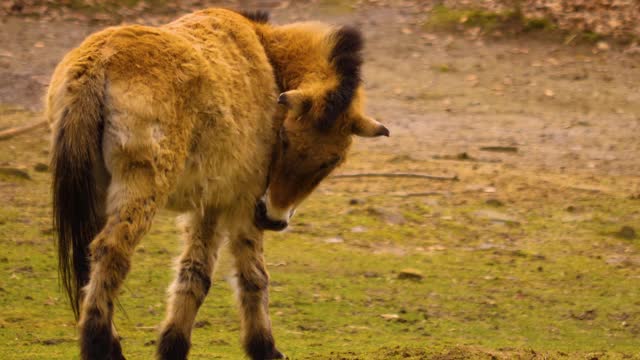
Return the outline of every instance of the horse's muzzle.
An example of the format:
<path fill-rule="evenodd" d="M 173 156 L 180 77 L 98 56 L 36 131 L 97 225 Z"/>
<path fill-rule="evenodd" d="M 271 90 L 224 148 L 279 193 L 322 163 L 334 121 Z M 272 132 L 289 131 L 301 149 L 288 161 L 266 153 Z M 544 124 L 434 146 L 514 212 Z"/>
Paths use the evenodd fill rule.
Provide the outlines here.
<path fill-rule="evenodd" d="M 268 217 L 266 205 L 263 200 L 258 200 L 255 207 L 255 213 L 254 220 L 255 224 L 259 229 L 264 230 L 282 231 L 288 226 L 288 222 L 279 220 L 273 220 Z"/>

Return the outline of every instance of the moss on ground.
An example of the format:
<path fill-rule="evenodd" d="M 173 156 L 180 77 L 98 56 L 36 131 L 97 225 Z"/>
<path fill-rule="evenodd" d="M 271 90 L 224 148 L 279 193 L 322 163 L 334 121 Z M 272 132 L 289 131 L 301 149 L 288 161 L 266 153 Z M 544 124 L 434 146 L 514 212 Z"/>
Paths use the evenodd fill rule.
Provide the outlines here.
<path fill-rule="evenodd" d="M 516 11 L 494 12 L 480 9 L 466 8 L 453 8 L 442 5 L 437 5 L 431 11 L 425 25 L 426 29 L 439 30 L 453 30 L 460 26 L 467 27 L 478 27 L 485 31 L 492 31 L 505 26 L 515 24 L 524 25 L 528 25 L 528 28 L 545 28 L 551 24 L 540 19 L 532 20 L 526 20 L 522 18 L 521 14 Z"/>
<path fill-rule="evenodd" d="M 542 33 L 547 38 L 551 37 L 561 39 L 566 42 L 580 42 L 592 44 L 607 38 L 601 34 L 591 31 L 572 31 L 560 30 L 552 20 L 545 18 L 533 18 L 524 16 L 516 7 L 499 12 L 485 10 L 478 8 L 450 7 L 443 5 L 437 5 L 430 11 L 427 19 L 424 23 L 423 28 L 429 31 L 447 31 L 476 28 L 484 34 L 510 33 L 514 34 L 529 33 Z M 631 42 L 628 38 L 622 43 Z"/>

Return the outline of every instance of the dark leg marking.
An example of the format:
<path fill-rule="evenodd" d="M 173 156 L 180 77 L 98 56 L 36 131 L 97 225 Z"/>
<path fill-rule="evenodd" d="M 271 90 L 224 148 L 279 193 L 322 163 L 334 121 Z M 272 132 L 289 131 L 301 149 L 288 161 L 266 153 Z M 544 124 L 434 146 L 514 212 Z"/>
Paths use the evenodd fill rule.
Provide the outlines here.
<path fill-rule="evenodd" d="M 158 351 L 158 358 L 162 360 L 182 360 L 186 359 L 190 348 L 190 341 L 177 329 L 173 327 L 168 327 L 161 333 Z"/>
<path fill-rule="evenodd" d="M 284 359 L 284 355 L 277 350 L 275 346 L 275 342 L 273 336 L 269 333 L 264 334 L 256 334 L 252 335 L 250 339 L 247 339 L 245 346 L 246 351 L 249 356 L 252 360 L 263 360 L 280 359 Z"/>
<path fill-rule="evenodd" d="M 196 301 L 198 307 L 201 305 L 209 291 L 211 286 L 211 279 L 206 269 L 206 266 L 202 263 L 190 260 L 182 260 L 180 266 L 180 270 L 178 276 L 178 281 L 181 283 L 193 283 L 193 285 L 200 284 L 201 288 L 201 294 L 196 293 L 192 288 L 182 291 L 189 293 Z"/>
<path fill-rule="evenodd" d="M 126 359 L 123 354 L 119 338 L 113 337 L 111 353 L 111 360 L 126 360 Z"/>
<path fill-rule="evenodd" d="M 248 279 L 245 274 L 241 273 L 237 274 L 238 284 L 241 290 L 249 294 L 252 293 L 256 293 L 264 291 L 267 291 L 268 285 L 268 278 L 266 273 L 261 268 L 257 268 L 260 272 L 259 278 Z"/>
<path fill-rule="evenodd" d="M 111 360 L 111 348 L 113 336 L 111 330 L 111 324 L 105 321 L 99 310 L 96 308 L 88 310 L 82 327 L 81 328 L 80 340 L 81 344 L 81 358 L 84 360 Z"/>

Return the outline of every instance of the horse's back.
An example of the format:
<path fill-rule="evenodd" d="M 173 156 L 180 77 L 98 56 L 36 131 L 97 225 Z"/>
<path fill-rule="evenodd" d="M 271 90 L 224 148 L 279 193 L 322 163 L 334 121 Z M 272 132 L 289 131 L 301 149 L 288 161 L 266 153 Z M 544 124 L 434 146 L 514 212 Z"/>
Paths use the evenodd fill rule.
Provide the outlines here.
<path fill-rule="evenodd" d="M 266 179 L 267 163 L 271 154 L 272 122 L 276 108 L 277 88 L 272 68 L 264 49 L 250 21 L 234 11 L 219 9 L 210 9 L 187 15 L 162 28 L 185 39 L 203 56 L 207 73 L 202 85 L 199 120 L 194 129 L 184 170 L 172 195 L 172 205 L 180 210 L 204 204 L 218 208 L 230 207 L 240 203 L 253 203 L 263 190 L 262 179 Z"/>
<path fill-rule="evenodd" d="M 233 11 L 213 9 L 190 14 L 162 27 L 133 25 L 108 28 L 91 36 L 67 55 L 56 71 L 48 98 L 65 98 L 66 85 L 80 62 L 84 61 L 85 70 L 101 74 L 104 90 L 102 113 L 104 124 L 102 147 L 105 165 L 110 174 L 126 178 L 126 173 L 146 165 L 156 173 L 156 183 L 174 193 L 179 201 L 188 207 L 204 202 L 222 207 L 238 202 L 238 193 L 248 198 L 258 196 L 264 184 L 255 179 L 265 179 L 270 155 L 273 119 L 276 109 L 277 88 L 272 68 L 252 22 Z M 163 177 L 165 173 L 172 174 L 171 178 Z"/>

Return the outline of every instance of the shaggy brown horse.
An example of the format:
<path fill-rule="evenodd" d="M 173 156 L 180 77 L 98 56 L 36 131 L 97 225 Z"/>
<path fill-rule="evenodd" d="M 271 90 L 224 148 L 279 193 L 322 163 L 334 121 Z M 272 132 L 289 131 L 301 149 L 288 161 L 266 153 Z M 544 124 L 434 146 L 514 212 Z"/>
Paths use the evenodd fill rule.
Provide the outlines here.
<path fill-rule="evenodd" d="M 362 36 L 351 27 L 334 27 L 319 23 L 299 23 L 283 26 L 269 25 L 266 13 L 240 13 L 216 8 L 192 13 L 162 27 L 126 26 L 109 28 L 91 36 L 62 60 L 53 76 L 47 97 L 47 116 L 53 130 L 52 158 L 54 221 L 57 234 L 60 275 L 79 320 L 81 359 L 123 359 L 119 338 L 112 324 L 113 303 L 131 266 L 130 260 L 135 248 L 149 228 L 157 209 L 166 205 L 185 212 L 183 228 L 185 245 L 169 295 L 166 319 L 162 326 L 156 355 L 161 359 L 186 359 L 194 318 L 210 287 L 211 276 L 221 243 L 227 238 L 235 263 L 245 351 L 253 360 L 284 358 L 275 346 L 268 313 L 268 275 L 263 257 L 263 231 L 284 229 L 298 204 L 334 169 L 343 162 L 353 135 L 371 137 L 390 134 L 384 126 L 363 114 L 360 76 Z"/>

